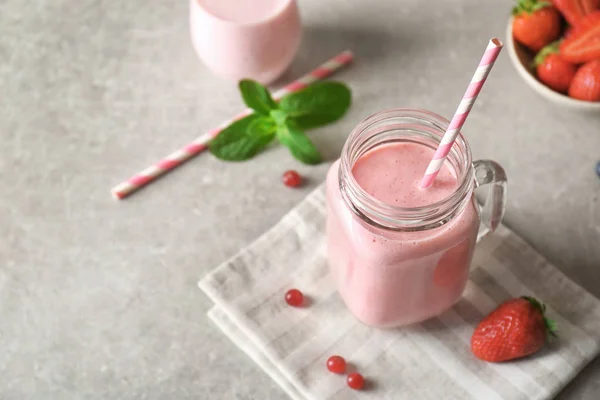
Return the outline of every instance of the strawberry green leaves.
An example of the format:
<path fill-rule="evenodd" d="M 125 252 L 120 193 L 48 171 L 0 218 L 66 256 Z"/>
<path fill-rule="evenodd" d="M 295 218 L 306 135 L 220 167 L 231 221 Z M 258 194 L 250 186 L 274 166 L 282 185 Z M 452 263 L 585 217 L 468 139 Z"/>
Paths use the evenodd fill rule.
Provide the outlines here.
<path fill-rule="evenodd" d="M 302 130 L 319 127 L 336 121 L 344 115 L 351 103 L 351 91 L 345 84 L 334 82 L 323 82 L 314 84 L 298 92 L 284 96 L 278 104 L 272 98 L 267 88 L 256 82 L 249 80 L 242 80 L 239 85 L 242 97 L 247 106 L 253 109 L 254 113 L 231 124 L 209 143 L 209 151 L 220 159 L 230 161 L 242 161 L 252 158 L 276 138 L 282 144 L 288 148 L 293 157 L 306 164 L 318 164 L 321 160 L 321 156 L 316 147 Z"/>

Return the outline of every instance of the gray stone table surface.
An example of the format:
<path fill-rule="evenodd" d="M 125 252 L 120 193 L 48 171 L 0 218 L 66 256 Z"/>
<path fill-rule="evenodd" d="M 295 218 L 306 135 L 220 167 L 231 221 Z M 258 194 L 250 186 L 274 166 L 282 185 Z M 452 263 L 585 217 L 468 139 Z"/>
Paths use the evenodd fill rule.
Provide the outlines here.
<path fill-rule="evenodd" d="M 196 285 L 199 278 L 263 233 L 321 182 L 354 124 L 373 112 L 392 107 L 419 107 L 451 116 L 489 37 L 504 35 L 511 2 L 485 0 L 422 1 L 418 0 L 299 0 L 305 28 L 302 47 L 290 71 L 279 82 L 296 77 L 340 50 L 350 48 L 358 55 L 356 64 L 337 76 L 352 87 L 355 101 L 350 112 L 340 123 L 315 131 L 312 136 L 329 161 L 313 168 L 297 164 L 281 147 L 274 147 L 247 164 L 224 164 L 205 153 L 124 202 L 113 201 L 108 190 L 115 184 L 232 115 L 242 107 L 234 84 L 213 77 L 195 56 L 188 36 L 188 2 L 161 0 L 40 0 L 34 1 L 0 0 L 0 399 L 285 399 L 283 392 L 208 321 L 205 315 L 211 304 Z M 600 297 L 600 183 L 593 170 L 600 153 L 600 115 L 578 115 L 546 102 L 523 83 L 503 53 L 465 127 L 475 158 L 494 158 L 506 168 L 510 181 L 506 223 L 579 284 Z M 558 398 L 563 399 L 597 399 L 600 392 L 600 362 L 596 359 Z M 310 179 L 302 190 L 290 190 L 280 183 L 281 173 L 293 167 Z"/>

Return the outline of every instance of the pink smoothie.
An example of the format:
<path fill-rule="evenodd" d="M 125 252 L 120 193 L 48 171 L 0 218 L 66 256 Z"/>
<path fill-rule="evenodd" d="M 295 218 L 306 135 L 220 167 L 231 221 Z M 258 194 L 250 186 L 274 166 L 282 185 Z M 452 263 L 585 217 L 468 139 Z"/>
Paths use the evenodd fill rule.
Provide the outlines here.
<path fill-rule="evenodd" d="M 329 262 L 340 293 L 346 304 L 358 319 L 369 325 L 381 327 L 397 326 L 417 322 L 438 314 L 452 306 L 460 297 L 465 287 L 479 224 L 479 217 L 473 197 L 467 199 L 458 215 L 440 227 L 417 232 L 398 232 L 370 225 L 359 219 L 347 206 L 340 196 L 338 177 L 339 161 L 330 168 L 327 180 Z M 379 146 L 363 155 L 352 168 L 352 173 L 358 184 L 370 195 L 387 204 L 406 208 L 424 206 L 445 199 L 455 192 L 459 184 L 454 170 L 445 163 L 432 187 L 421 190 L 419 183 L 426 168 L 433 155 L 433 150 L 423 145 L 412 143 L 398 143 Z"/>
<path fill-rule="evenodd" d="M 239 80 L 245 78 L 255 79 L 263 83 L 269 83 L 285 71 L 290 64 L 299 46 L 301 31 L 299 15 L 295 0 L 191 0 L 191 31 L 193 44 L 200 58 L 215 73 L 231 80 Z"/>

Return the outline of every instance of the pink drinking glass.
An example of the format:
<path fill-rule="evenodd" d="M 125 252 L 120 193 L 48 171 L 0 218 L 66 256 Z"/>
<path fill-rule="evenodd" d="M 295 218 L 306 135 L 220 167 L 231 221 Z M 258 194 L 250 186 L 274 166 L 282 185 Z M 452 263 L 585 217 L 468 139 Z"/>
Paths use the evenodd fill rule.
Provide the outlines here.
<path fill-rule="evenodd" d="M 216 74 L 225 78 L 236 81 L 246 78 L 254 79 L 264 84 L 270 83 L 282 74 L 290 65 L 300 44 L 302 30 L 298 8 L 295 0 L 191 0 L 190 14 L 191 34 L 193 45 L 202 62 Z"/>

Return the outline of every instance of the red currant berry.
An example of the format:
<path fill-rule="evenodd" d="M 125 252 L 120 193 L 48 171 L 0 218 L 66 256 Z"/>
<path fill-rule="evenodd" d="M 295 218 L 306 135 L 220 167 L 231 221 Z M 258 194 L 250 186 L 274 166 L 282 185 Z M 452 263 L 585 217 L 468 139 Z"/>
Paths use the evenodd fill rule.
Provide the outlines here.
<path fill-rule="evenodd" d="M 364 387 L 365 381 L 362 375 L 358 373 L 353 373 L 348 375 L 347 380 L 347 385 L 351 388 L 355 390 L 360 390 Z"/>
<path fill-rule="evenodd" d="M 304 297 L 302 293 L 297 289 L 290 289 L 290 290 L 286 292 L 285 297 L 287 304 L 294 307 L 301 307 L 304 301 Z"/>
<path fill-rule="evenodd" d="M 327 367 L 329 371 L 338 374 L 342 374 L 345 372 L 346 368 L 346 362 L 344 358 L 340 356 L 335 355 L 328 358 L 327 363 Z"/>
<path fill-rule="evenodd" d="M 283 182 L 286 186 L 291 187 L 297 187 L 301 185 L 302 183 L 302 177 L 296 171 L 292 170 L 288 170 L 283 174 L 282 179 Z"/>

